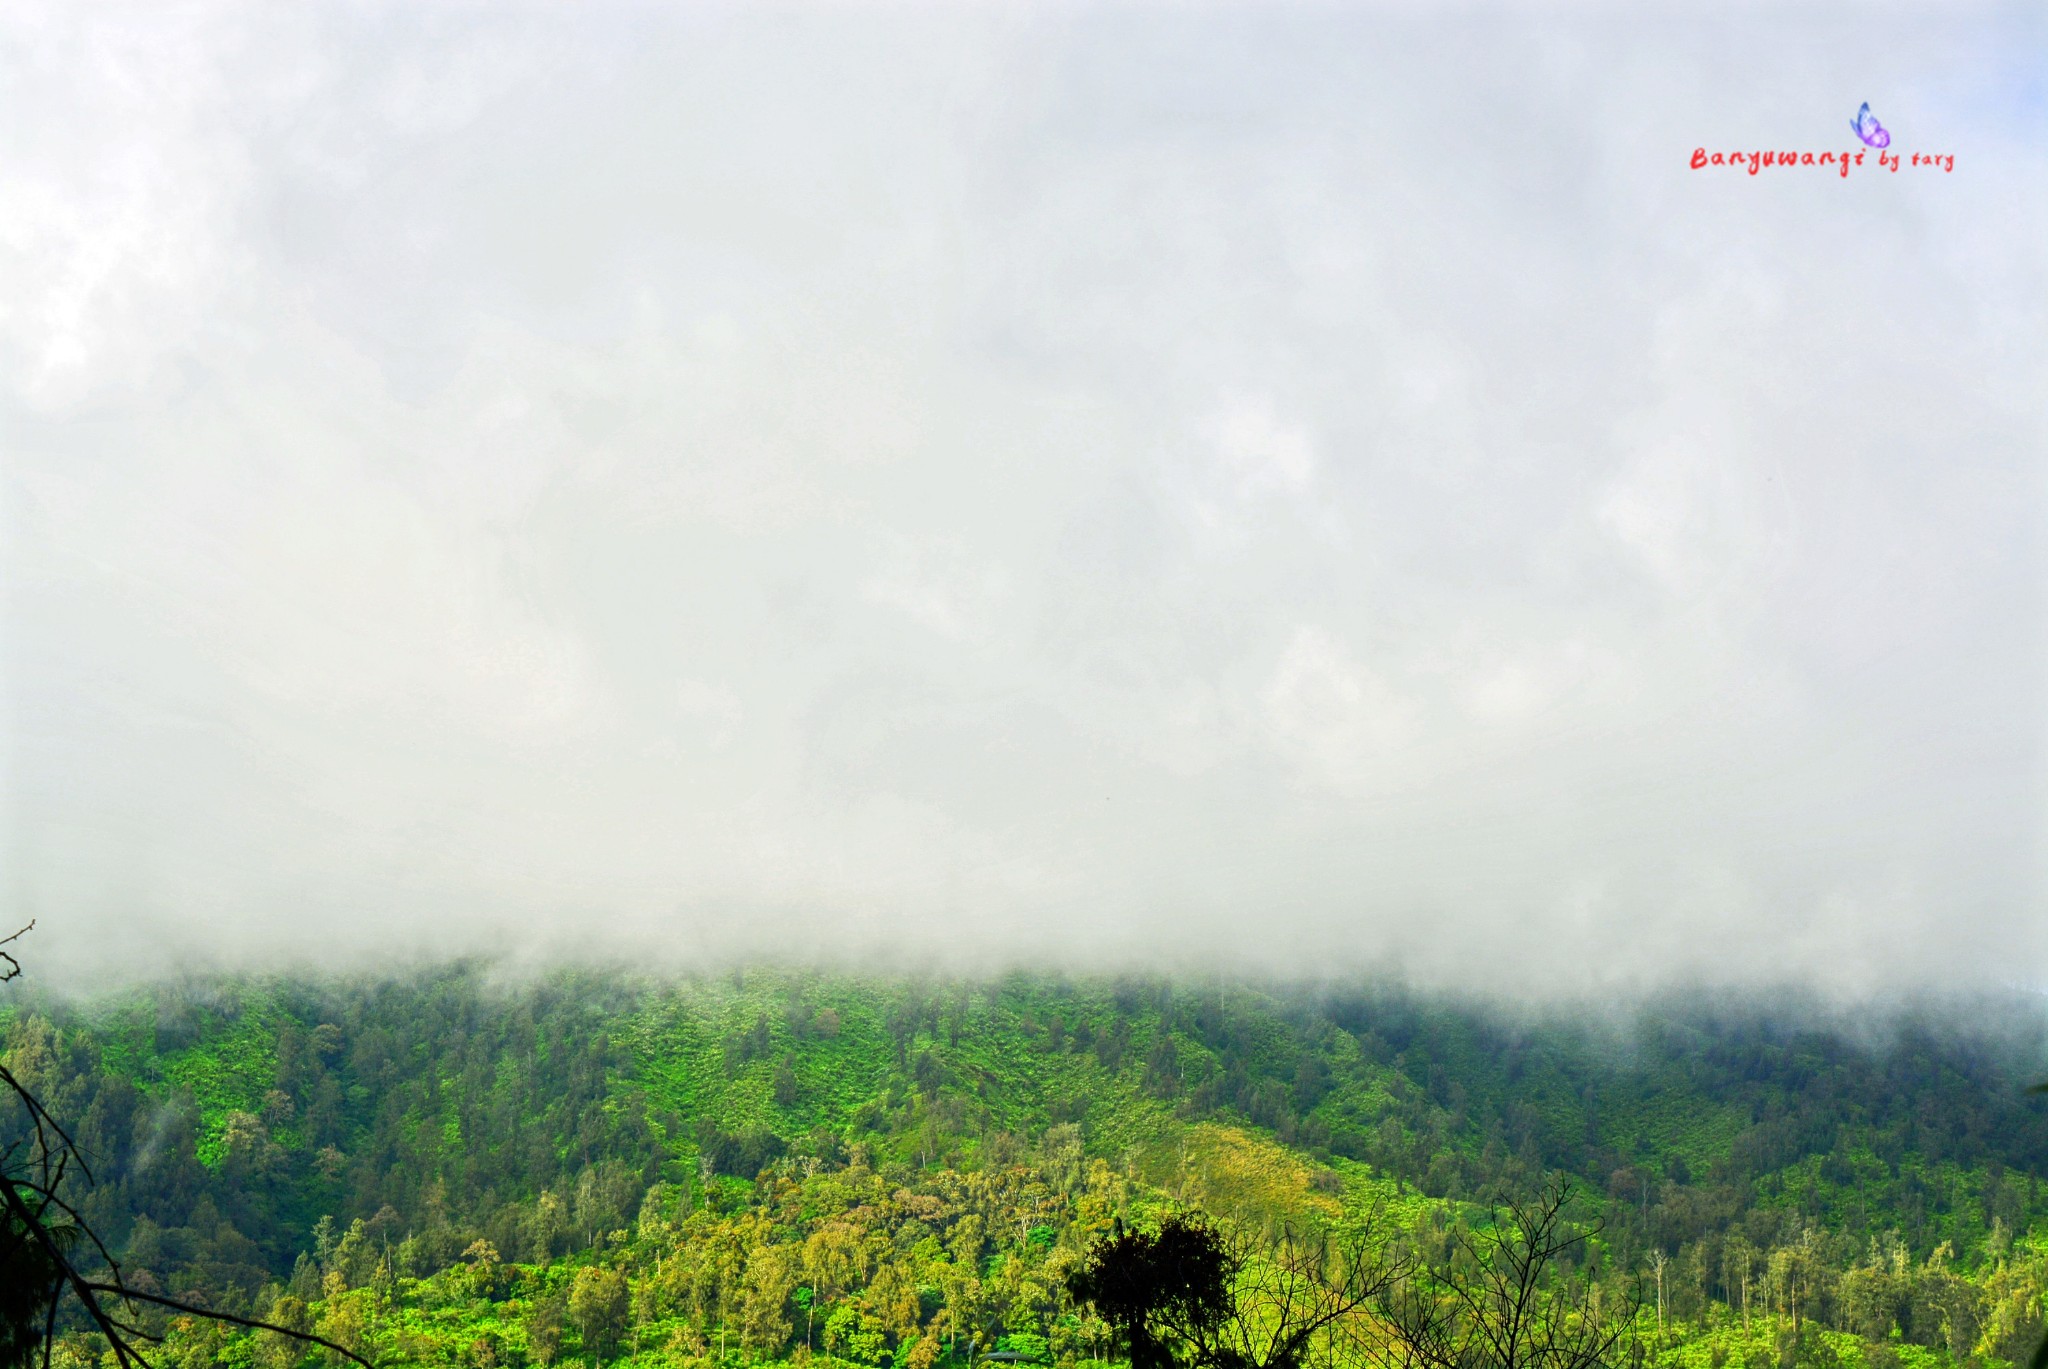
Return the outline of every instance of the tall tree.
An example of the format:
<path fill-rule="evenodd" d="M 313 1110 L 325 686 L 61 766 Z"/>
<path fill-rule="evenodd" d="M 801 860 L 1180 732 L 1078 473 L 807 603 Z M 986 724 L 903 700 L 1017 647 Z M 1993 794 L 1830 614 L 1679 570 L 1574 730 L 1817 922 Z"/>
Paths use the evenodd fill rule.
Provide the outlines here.
<path fill-rule="evenodd" d="M 2044 1331 L 2043 1338 L 2030 1360 L 2028 1369 L 2048 1369 L 2048 1331 Z M 2033 1085 L 2028 1091 L 2035 1094 L 2048 1093 L 2048 1082 Z"/>
<path fill-rule="evenodd" d="M 581 1336 L 585 1353 L 596 1363 L 602 1363 L 617 1344 L 629 1322 L 629 1292 L 626 1278 L 616 1270 L 600 1266 L 588 1266 L 578 1271 L 570 1287 L 567 1309 Z"/>

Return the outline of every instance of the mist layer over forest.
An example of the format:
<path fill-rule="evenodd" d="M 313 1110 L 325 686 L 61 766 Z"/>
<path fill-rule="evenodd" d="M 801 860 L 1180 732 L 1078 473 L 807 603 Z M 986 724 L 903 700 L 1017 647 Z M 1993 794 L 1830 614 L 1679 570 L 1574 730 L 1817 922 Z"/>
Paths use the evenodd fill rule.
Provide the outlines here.
<path fill-rule="evenodd" d="M 20 1296 L 70 1249 L 118 1260 L 158 1369 L 629 1365 L 642 1369 L 1291 1369 L 2014 1369 L 2048 1333 L 2048 929 L 2048 483 L 2046 12 L 2020 3 L 1923 8 L 1247 7 L 284 6 L 222 2 L 0 8 L 0 926 L 30 970 L 0 992 L 0 1363 L 33 1333 L 55 1369 L 117 1362 L 118 1328 Z M 1152 1347 L 1099 1296 L 1101 1260 L 1185 1238 L 1227 1256 L 1203 1305 L 1267 1328 L 1368 1268 L 1387 1279 L 1285 1353 L 1221 1356 L 1184 1326 Z M 1836 177 L 1694 171 L 1695 148 L 1836 148 L 1860 103 L 1937 170 Z M 1466 1294 L 1529 1248 L 1535 1210 L 1557 1243 L 1515 1303 L 1594 1351 L 1499 1352 Z"/>

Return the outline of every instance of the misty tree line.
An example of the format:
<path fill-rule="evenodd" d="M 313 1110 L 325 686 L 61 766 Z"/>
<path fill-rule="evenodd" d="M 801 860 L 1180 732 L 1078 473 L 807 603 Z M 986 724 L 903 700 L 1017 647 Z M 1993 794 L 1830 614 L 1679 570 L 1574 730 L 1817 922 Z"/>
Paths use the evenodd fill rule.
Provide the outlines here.
<path fill-rule="evenodd" d="M 608 1176 L 629 1168 L 635 1195 L 656 1172 L 664 1147 L 633 1099 L 610 1100 L 607 1080 L 623 1061 L 602 1032 L 588 1032 L 589 1004 L 580 996 L 543 994 L 497 1007 L 446 986 L 415 993 L 366 992 L 359 998 L 305 1005 L 304 1017 L 282 1012 L 261 1028 L 272 1086 L 252 1111 L 231 1111 L 218 1135 L 208 1137 L 191 1097 L 149 1098 L 88 1031 L 66 1030 L 40 1011 L 15 1014 L 6 1024 L 6 1052 L 17 1076 L 69 1124 L 83 1149 L 102 1158 L 97 1183 L 78 1198 L 81 1215 L 129 1254 L 138 1277 L 172 1289 L 204 1293 L 240 1309 L 308 1249 L 318 1222 L 360 1217 L 395 1245 L 409 1234 L 429 1244 L 456 1222 L 482 1221 L 524 1254 L 527 1233 L 548 1249 L 566 1249 L 572 1236 L 558 1195 L 619 1188 Z M 147 1047 L 166 1056 L 195 1042 L 206 1006 L 166 994 L 150 1031 Z M 418 1119 L 452 1112 L 456 1127 L 422 1128 Z"/>
<path fill-rule="evenodd" d="M 701 1212 L 720 1217 L 721 1182 L 786 1171 L 987 1172 L 1032 1163 L 1053 1126 L 1089 1135 L 1091 1101 L 1073 1078 L 1119 1079 L 1183 1117 L 1247 1120 L 1326 1158 L 1356 1157 L 1439 1199 L 1527 1190 L 1558 1167 L 1593 1176 L 1607 1272 L 1653 1279 L 1671 1326 L 1727 1317 L 1872 1335 L 1885 1319 L 1903 1342 L 1992 1355 L 2029 1335 L 2033 1229 L 2040 1217 L 2040 1108 L 2011 1100 L 1996 1054 L 1964 1040 L 1906 1032 L 1881 1051 L 1767 1024 L 1698 1041 L 1675 1032 L 1620 1070 L 1572 1042 L 1400 1001 L 1281 1003 L 1155 984 L 898 987 L 827 1005 L 798 985 L 693 1022 L 732 1088 L 758 1088 L 771 1117 L 819 1110 L 814 1055 L 838 1047 L 878 1057 L 880 1085 L 825 1124 L 798 1127 L 667 1111 L 622 1082 L 647 1066 L 619 1033 L 646 998 L 610 984 L 563 984 L 493 996 L 460 975 L 342 990 L 281 986 L 259 1004 L 165 993 L 139 1017 L 91 1021 L 54 1006 L 8 1017 L 6 1057 L 108 1162 L 81 1209 L 126 1251 L 138 1280 L 256 1314 L 286 1296 L 319 1306 L 337 1273 L 350 1293 L 473 1265 L 479 1243 L 506 1267 L 562 1261 L 636 1227 L 649 1190 L 693 1194 Z M 1723 1157 L 1692 1169 L 1680 1147 L 1650 1146 L 1609 1121 L 1667 1090 L 1742 1116 Z M 995 1011 L 1044 1081 L 1034 1123 L 1004 1122 L 1000 1096 L 968 1053 Z M 202 1121 L 222 1074 L 255 1071 L 267 1087 Z M 136 1085 L 144 1058 L 178 1062 L 178 1087 L 146 1093 Z"/>

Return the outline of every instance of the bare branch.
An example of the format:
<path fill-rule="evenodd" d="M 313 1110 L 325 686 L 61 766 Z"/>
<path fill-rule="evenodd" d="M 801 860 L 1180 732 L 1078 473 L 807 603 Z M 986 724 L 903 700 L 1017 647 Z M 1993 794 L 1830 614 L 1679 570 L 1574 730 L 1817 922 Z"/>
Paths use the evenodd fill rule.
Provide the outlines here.
<path fill-rule="evenodd" d="M 136 1342 L 159 1343 L 163 1339 L 113 1315 L 106 1299 L 131 1309 L 138 1302 L 156 1305 L 221 1323 L 277 1333 L 303 1343 L 321 1346 L 367 1369 L 376 1369 L 370 1360 L 324 1337 L 267 1322 L 221 1312 L 128 1287 L 112 1251 L 60 1192 L 74 1164 L 89 1184 L 96 1181 L 82 1148 L 18 1077 L 0 1064 L 0 1084 L 20 1102 L 28 1116 L 33 1145 L 24 1162 L 34 1177 L 14 1171 L 27 1139 L 0 1150 L 0 1210 L 50 1269 L 52 1283 L 44 1314 L 41 1363 L 48 1369 L 60 1303 L 68 1291 L 107 1342 L 119 1369 L 152 1369 Z M 108 1274 L 90 1278 L 64 1246 L 81 1235 Z M 10 953 L 0 950 L 8 968 L 0 974 L 0 984 L 20 976 L 21 966 Z M 34 928 L 34 921 L 0 941 L 2 948 Z"/>
<path fill-rule="evenodd" d="M 1391 1297 L 1380 1299 L 1379 1312 L 1392 1335 L 1391 1360 L 1396 1369 L 1609 1369 L 1641 1303 L 1638 1287 L 1616 1315 L 1601 1316 L 1591 1295 L 1593 1275 L 1571 1276 L 1561 1269 L 1562 1259 L 1598 1231 L 1575 1228 L 1563 1216 L 1573 1190 L 1558 1180 L 1533 1199 L 1506 1198 L 1494 1206 L 1488 1228 L 1458 1234 L 1451 1257 L 1404 1281 Z"/>
<path fill-rule="evenodd" d="M 308 1332 L 298 1331 L 272 1323 L 243 1317 L 116 1285 L 88 1283 L 86 1287 L 97 1293 L 105 1293 L 126 1300 L 138 1300 L 185 1312 L 215 1321 L 233 1324 L 253 1329 L 271 1331 L 300 1341 L 318 1345 L 342 1355 L 367 1369 L 377 1369 L 372 1362 L 338 1344 Z"/>
<path fill-rule="evenodd" d="M 22 975 L 22 967 L 12 954 L 5 951 L 0 951 L 0 958 L 7 962 L 8 968 L 4 973 L 0 973 L 0 983 L 8 982 Z M 4 946 L 15 941 L 35 927 L 33 918 L 29 923 L 8 936 L 0 939 L 0 946 Z"/>

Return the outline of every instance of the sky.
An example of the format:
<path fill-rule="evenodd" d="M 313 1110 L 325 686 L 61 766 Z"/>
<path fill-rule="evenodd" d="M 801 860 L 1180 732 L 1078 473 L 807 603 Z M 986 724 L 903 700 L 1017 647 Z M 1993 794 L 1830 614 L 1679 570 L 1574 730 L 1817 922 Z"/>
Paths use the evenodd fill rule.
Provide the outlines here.
<path fill-rule="evenodd" d="M 464 953 L 685 968 L 764 958 L 818 964 L 1403 977 L 1518 996 L 1625 995 L 1675 983 L 1842 992 L 2048 984 L 2048 16 L 2034 5 L 1133 5 L 115 4 L 0 4 L 0 901 L 45 976 L 87 986 L 191 966 L 359 968 Z M 1692 168 L 1694 149 L 1844 152 L 1866 100 L 1899 153 L 1952 155 L 1952 168 Z"/>

